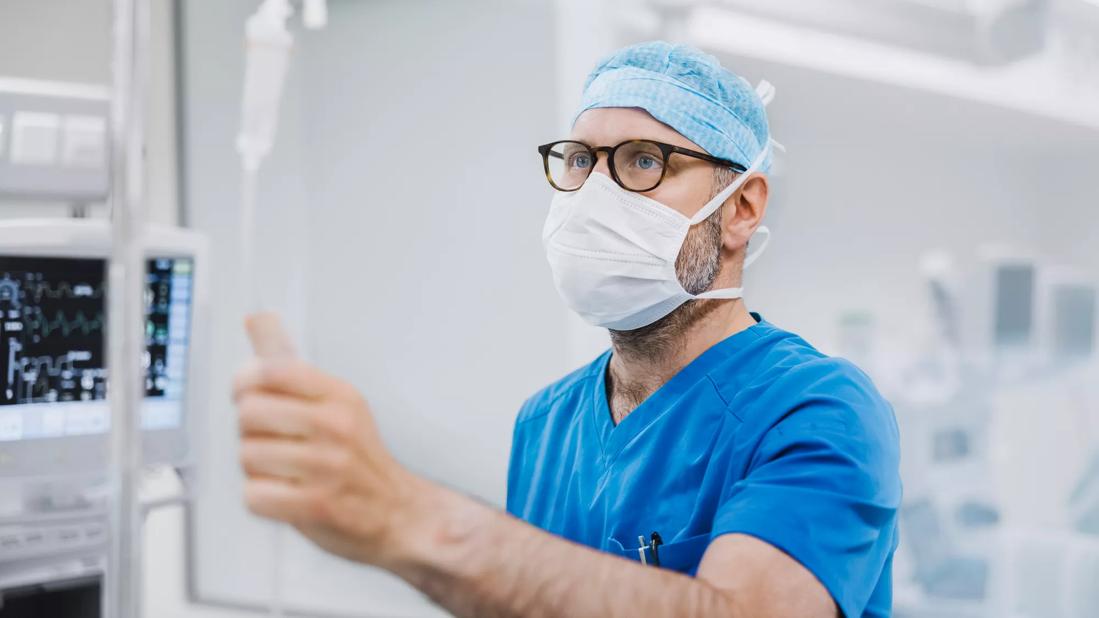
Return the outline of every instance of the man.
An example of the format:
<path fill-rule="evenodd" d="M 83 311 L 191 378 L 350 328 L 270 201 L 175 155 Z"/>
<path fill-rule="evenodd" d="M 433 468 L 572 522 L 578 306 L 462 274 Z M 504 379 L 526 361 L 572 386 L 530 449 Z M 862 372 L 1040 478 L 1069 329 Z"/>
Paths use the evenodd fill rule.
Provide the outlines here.
<path fill-rule="evenodd" d="M 866 376 L 845 361 L 826 357 L 801 339 L 748 312 L 739 288 L 750 240 L 766 213 L 771 143 L 763 99 L 744 82 L 698 50 L 658 42 L 624 48 L 597 66 L 585 86 L 584 102 L 568 139 L 540 147 L 548 180 L 558 190 L 543 234 L 556 285 L 567 303 L 585 319 L 610 329 L 612 350 L 527 400 L 516 423 L 505 514 L 413 474 L 395 461 L 379 440 L 370 409 L 353 387 L 294 359 L 271 316 L 255 316 L 247 324 L 261 358 L 239 373 L 234 393 L 239 406 L 247 504 L 255 513 L 291 523 L 319 546 L 344 557 L 390 570 L 458 616 L 673 616 L 790 617 L 886 616 L 891 608 L 891 561 L 897 538 L 895 518 L 900 499 L 897 428 L 891 411 Z"/>

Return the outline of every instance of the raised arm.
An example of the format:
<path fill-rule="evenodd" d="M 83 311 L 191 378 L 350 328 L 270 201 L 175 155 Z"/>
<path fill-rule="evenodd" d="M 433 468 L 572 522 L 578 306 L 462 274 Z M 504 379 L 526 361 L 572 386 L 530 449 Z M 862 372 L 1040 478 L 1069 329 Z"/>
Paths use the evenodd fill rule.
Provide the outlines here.
<path fill-rule="evenodd" d="M 395 461 L 379 438 L 369 407 L 353 387 L 293 358 L 256 362 L 238 373 L 234 394 L 240 414 L 242 464 L 247 476 L 246 503 L 258 515 L 288 522 L 321 547 L 349 559 L 382 567 L 400 576 L 457 616 L 558 616 L 570 618 L 627 616 L 836 617 L 838 609 L 825 589 L 807 569 L 775 547 L 750 536 L 733 534 L 717 538 L 706 552 L 696 578 L 641 565 L 560 539 L 488 506 L 415 475 Z"/>

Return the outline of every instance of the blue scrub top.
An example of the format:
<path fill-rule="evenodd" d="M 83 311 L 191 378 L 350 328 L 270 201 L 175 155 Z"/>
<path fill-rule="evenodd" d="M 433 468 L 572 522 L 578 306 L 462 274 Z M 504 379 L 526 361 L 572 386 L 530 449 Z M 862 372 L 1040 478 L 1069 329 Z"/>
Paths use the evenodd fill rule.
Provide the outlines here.
<path fill-rule="evenodd" d="M 793 556 L 822 582 L 846 617 L 891 615 L 892 598 L 891 561 L 897 542 L 896 517 L 901 498 L 898 433 L 893 411 L 865 374 L 845 360 L 825 356 L 798 336 L 779 329 L 753 314 L 758 323 L 716 344 L 691 362 L 615 427 L 607 404 L 605 374 L 611 351 L 534 395 L 523 405 L 516 423 L 509 473 L 507 507 L 511 514 L 567 539 L 639 562 L 639 539 L 658 531 L 666 543 L 658 549 L 661 566 L 694 576 L 707 544 L 722 534 L 743 533 L 761 539 Z"/>

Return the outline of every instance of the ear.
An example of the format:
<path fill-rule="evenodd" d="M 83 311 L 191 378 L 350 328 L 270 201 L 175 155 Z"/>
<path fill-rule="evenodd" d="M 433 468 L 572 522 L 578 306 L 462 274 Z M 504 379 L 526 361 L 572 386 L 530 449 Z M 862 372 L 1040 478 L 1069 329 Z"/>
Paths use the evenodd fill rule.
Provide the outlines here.
<path fill-rule="evenodd" d="M 732 252 L 744 251 L 746 244 L 763 220 L 768 203 L 769 193 L 769 183 L 766 175 L 754 174 L 725 202 L 723 209 L 723 247 L 725 251 Z"/>

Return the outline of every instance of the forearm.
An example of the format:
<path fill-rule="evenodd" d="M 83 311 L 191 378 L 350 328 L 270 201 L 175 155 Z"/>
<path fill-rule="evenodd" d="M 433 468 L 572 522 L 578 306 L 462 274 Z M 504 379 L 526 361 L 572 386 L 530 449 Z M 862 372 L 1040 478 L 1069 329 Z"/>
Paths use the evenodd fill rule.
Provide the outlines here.
<path fill-rule="evenodd" d="M 560 539 L 419 477 L 399 465 L 384 448 L 365 403 L 353 388 L 295 360 L 255 365 L 237 376 L 234 393 L 240 409 L 242 467 L 248 476 L 244 498 L 253 513 L 290 523 L 322 548 L 352 560 L 380 566 L 404 578 L 456 615 L 475 617 L 606 617 L 648 615 L 688 617 L 716 615 L 738 617 L 769 615 L 833 618 L 837 610 L 828 592 L 812 573 L 777 548 L 746 535 L 724 534 L 707 547 L 695 578 L 641 565 Z"/>
<path fill-rule="evenodd" d="M 647 567 L 566 541 L 459 494 L 428 484 L 416 512 L 398 534 L 400 550 L 391 564 L 385 565 L 455 615 L 473 617 L 606 617 L 646 615 L 690 617 L 720 615 L 734 617 L 741 615 L 730 595 L 702 581 L 662 569 Z"/>

